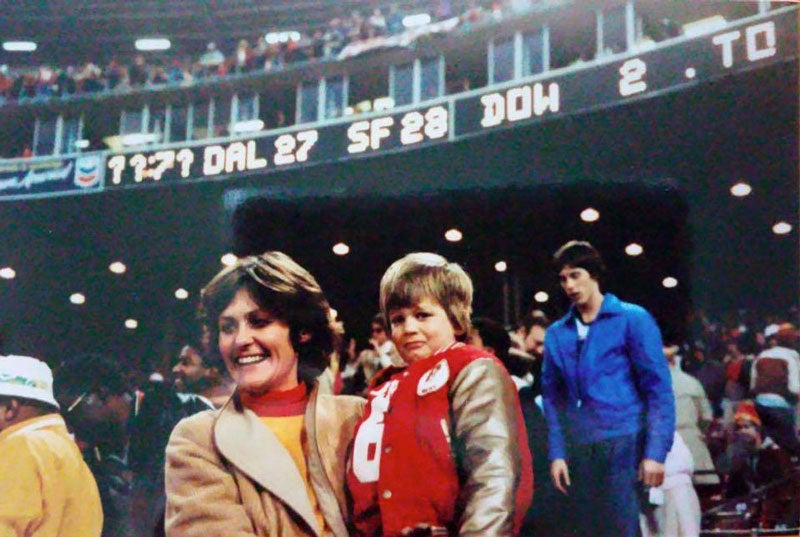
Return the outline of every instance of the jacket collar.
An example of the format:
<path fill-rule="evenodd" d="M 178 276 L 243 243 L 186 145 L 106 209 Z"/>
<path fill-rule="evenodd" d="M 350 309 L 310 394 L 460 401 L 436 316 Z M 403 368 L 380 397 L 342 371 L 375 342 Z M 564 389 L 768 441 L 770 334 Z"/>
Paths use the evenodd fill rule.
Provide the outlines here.
<path fill-rule="evenodd" d="M 621 301 L 613 294 L 606 292 L 604 295 L 602 303 L 596 319 L 608 316 L 612 316 L 620 314 L 623 310 Z M 577 318 L 580 318 L 576 308 L 573 304 L 565 317 L 565 320 L 569 320 Z"/>
<path fill-rule="evenodd" d="M 0 440 L 18 434 L 25 434 L 31 431 L 46 428 L 52 428 L 61 429 L 65 435 L 67 432 L 66 424 L 60 414 L 56 413 L 52 413 L 36 417 L 13 425 L 0 432 Z"/>
<path fill-rule="evenodd" d="M 307 494 L 306 484 L 290 455 L 271 430 L 264 426 L 254 412 L 237 405 L 238 397 L 234 397 L 222 408 L 214 427 L 214 438 L 220 453 L 236 467 L 254 481 L 278 498 L 301 517 L 318 536 L 321 532 Z M 309 418 L 314 419 L 313 411 L 309 417 L 309 410 L 314 408 L 318 391 L 314 389 L 309 400 L 305 416 L 305 428 L 309 428 Z"/>

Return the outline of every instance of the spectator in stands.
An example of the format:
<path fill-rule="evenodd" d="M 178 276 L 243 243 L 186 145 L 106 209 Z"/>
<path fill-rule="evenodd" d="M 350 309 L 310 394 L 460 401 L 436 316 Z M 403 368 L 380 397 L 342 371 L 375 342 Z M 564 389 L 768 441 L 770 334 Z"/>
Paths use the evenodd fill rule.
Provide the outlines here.
<path fill-rule="evenodd" d="M 370 347 L 362 351 L 359 355 L 358 360 L 360 365 L 364 372 L 365 381 L 368 385 L 374 376 L 381 370 L 394 364 L 398 364 L 402 362 L 398 353 L 392 341 L 389 337 L 386 331 L 386 323 L 383 315 L 380 312 L 373 317 L 371 322 L 369 343 Z"/>
<path fill-rule="evenodd" d="M 224 54 L 219 50 L 214 42 L 209 42 L 206 47 L 206 51 L 200 58 L 198 62 L 202 70 L 202 74 L 205 76 L 209 76 L 218 74 L 220 67 L 224 64 L 225 60 Z"/>
<path fill-rule="evenodd" d="M 233 71 L 237 74 L 241 74 L 252 70 L 252 65 L 254 57 L 254 53 L 250 46 L 249 42 L 245 39 L 241 39 L 238 43 L 237 47 L 234 53 L 233 62 Z"/>
<path fill-rule="evenodd" d="M 564 529 L 563 519 L 565 504 L 548 477 L 549 465 L 547 436 L 548 432 L 547 425 L 541 406 L 536 400 L 540 393 L 534 390 L 530 377 L 531 361 L 530 355 L 511 352 L 511 338 L 500 323 L 489 318 L 477 317 L 472 320 L 472 328 L 467 342 L 476 347 L 485 349 L 499 358 L 509 372 L 518 389 L 518 394 L 527 432 L 528 443 L 531 454 L 536 489 L 531 506 L 525 516 L 519 535 L 534 537 L 557 537 Z M 542 344 L 545 331 L 542 331 Z"/>
<path fill-rule="evenodd" d="M 533 360 L 530 365 L 530 372 L 532 376 L 532 388 L 535 397 L 541 396 L 541 373 L 543 365 L 544 345 L 544 340 L 545 332 L 550 323 L 546 314 L 540 310 L 533 310 L 523 318 L 519 330 L 525 352 L 533 358 Z"/>
<path fill-rule="evenodd" d="M 727 380 L 724 367 L 721 362 L 713 357 L 709 349 L 703 344 L 696 342 L 694 348 L 693 357 L 693 368 L 686 371 L 699 380 L 702 384 L 715 416 L 720 417 L 723 415 L 722 402 L 725 392 L 725 387 Z"/>
<path fill-rule="evenodd" d="M 794 457 L 800 456 L 800 445 L 795 428 L 795 408 L 800 392 L 800 356 L 795 349 L 797 341 L 797 329 L 790 323 L 781 323 L 774 337 L 774 345 L 760 353 L 754 362 L 751 374 L 751 388 L 757 411 L 763 423 L 766 434 Z"/>
<path fill-rule="evenodd" d="M 214 535 L 263 535 L 290 537 L 321 535 L 347 536 L 346 503 L 344 492 L 345 456 L 356 421 L 362 413 L 363 399 L 319 394 L 314 380 L 324 369 L 339 337 L 327 301 L 314 278 L 288 256 L 279 252 L 267 252 L 261 255 L 244 257 L 215 276 L 202 291 L 203 323 L 237 386 L 233 399 L 220 410 L 203 412 L 181 421 L 172 433 L 166 453 L 167 536 L 196 537 Z"/>
<path fill-rule="evenodd" d="M 13 356 L 0 356 L 0 535 L 11 537 L 100 537 L 103 521 L 103 514 L 97 485 L 78 448 L 68 433 L 65 422 L 58 412 L 59 406 L 53 395 L 53 374 L 45 363 L 34 358 Z"/>
<path fill-rule="evenodd" d="M 102 77 L 102 70 L 96 65 L 90 61 L 84 63 L 84 65 L 75 73 L 74 78 L 76 82 L 76 87 L 78 92 L 89 93 L 93 93 L 98 92 L 104 89 L 104 85 L 101 79 Z"/>
<path fill-rule="evenodd" d="M 456 534 L 515 535 L 529 505 L 533 478 L 523 419 L 515 386 L 498 360 L 484 351 L 460 343 L 469 335 L 472 294 L 472 282 L 462 268 L 434 253 L 412 253 L 391 264 L 380 283 L 380 307 L 404 365 L 385 369 L 371 381 L 367 416 L 358 426 L 348 466 L 347 483 L 352 499 L 354 523 L 358 534 L 367 537 L 382 535 L 443 535 Z"/>
<path fill-rule="evenodd" d="M 624 537 L 637 535 L 639 526 L 639 479 L 644 487 L 660 486 L 664 476 L 664 461 L 672 443 L 675 424 L 675 410 L 669 372 L 663 352 L 660 331 L 652 316 L 640 306 L 620 301 L 615 295 L 601 292 L 600 286 L 605 267 L 599 252 L 589 242 L 569 241 L 553 255 L 562 288 L 573 304 L 568 313 L 548 328 L 545 339 L 545 359 L 542 384 L 545 412 L 548 420 L 551 476 L 557 489 L 569 496 L 571 516 L 581 535 Z"/>
<path fill-rule="evenodd" d="M 165 386 L 163 382 L 150 383 L 149 389 L 137 394 L 137 405 L 131 427 L 131 438 L 129 454 L 130 465 L 134 473 L 131 517 L 137 531 L 141 534 L 152 534 L 155 527 L 157 535 L 164 535 L 164 473 L 165 451 L 169 437 L 175 425 L 182 419 L 201 411 L 221 407 L 233 393 L 233 384 L 221 359 L 208 358 L 200 337 L 189 337 L 188 344 L 182 347 L 173 370 L 174 382 L 172 387 Z"/>
<path fill-rule="evenodd" d="M 56 394 L 66 421 L 83 455 L 97 482 L 102 503 L 104 516 L 102 537 L 133 537 L 129 516 L 130 502 L 131 473 L 127 461 L 129 441 L 126 427 L 132 408 L 133 395 L 118 360 L 99 354 L 86 354 L 69 359 L 61 363 L 56 372 Z"/>
<path fill-rule="evenodd" d="M 678 345 L 671 345 L 664 348 L 664 353 L 668 360 L 675 403 L 676 428 L 691 453 L 691 457 L 694 462 L 694 471 L 698 473 L 692 476 L 695 484 L 712 485 L 719 483 L 719 477 L 716 473 L 711 455 L 706 444 L 705 431 L 714 419 L 712 410 L 703 388 L 699 381 L 681 370 L 679 365 Z"/>
<path fill-rule="evenodd" d="M 734 415 L 733 429 L 730 433 L 728 448 L 725 455 L 720 462 L 720 466 L 728 476 L 724 494 L 728 498 L 742 498 L 763 487 L 770 486 L 769 490 L 764 491 L 760 517 L 752 523 L 763 528 L 773 528 L 779 523 L 796 525 L 798 520 L 798 507 L 797 502 L 798 484 L 793 475 L 793 465 L 790 460 L 790 454 L 775 443 L 763 430 L 762 422 L 752 401 L 743 401 L 738 406 Z"/>

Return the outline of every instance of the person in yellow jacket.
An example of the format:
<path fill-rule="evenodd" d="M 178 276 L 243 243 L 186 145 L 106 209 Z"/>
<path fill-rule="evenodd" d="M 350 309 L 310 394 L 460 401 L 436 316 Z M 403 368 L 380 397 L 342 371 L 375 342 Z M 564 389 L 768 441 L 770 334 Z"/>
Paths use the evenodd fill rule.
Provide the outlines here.
<path fill-rule="evenodd" d="M 70 436 L 53 395 L 53 376 L 49 367 L 43 362 L 34 358 L 10 355 L 0 357 L 0 537 L 99 537 L 102 531 L 103 515 L 97 485 L 76 444 Z"/>

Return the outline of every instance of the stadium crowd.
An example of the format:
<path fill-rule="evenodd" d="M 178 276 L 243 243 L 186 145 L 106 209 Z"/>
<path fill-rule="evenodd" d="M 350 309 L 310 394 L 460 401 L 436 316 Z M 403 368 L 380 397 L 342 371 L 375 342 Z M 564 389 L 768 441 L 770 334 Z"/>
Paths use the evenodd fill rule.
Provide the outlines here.
<path fill-rule="evenodd" d="M 284 254 L 273 252 L 243 258 L 210 281 L 201 295 L 202 328 L 182 336 L 171 367 L 132 368 L 123 357 L 97 354 L 69 357 L 51 369 L 38 359 L 0 355 L 0 491 L 15 502 L 0 501 L 0 535 L 87 535 L 105 536 L 202 535 L 241 526 L 242 535 L 310 535 L 315 524 L 334 535 L 485 535 L 564 536 L 585 534 L 587 524 L 598 535 L 692 536 L 706 530 L 796 529 L 800 518 L 798 416 L 800 384 L 797 328 L 784 315 L 756 320 L 739 313 L 730 320 L 715 321 L 698 311 L 692 316 L 686 341 L 662 340 L 656 323 L 645 310 L 600 290 L 604 265 L 591 244 L 571 241 L 555 254 L 562 286 L 574 306 L 555 323 L 541 310 L 530 311 L 511 329 L 490 318 L 471 315 L 472 282 L 460 267 L 434 254 L 410 254 L 392 265 L 381 282 L 380 312 L 371 320 L 368 342 L 347 335 L 312 276 Z M 54 486 L 49 446 L 67 443 L 67 427 L 98 489 L 73 457 L 68 481 Z M 631 472 L 641 460 L 639 475 L 620 481 L 624 439 L 631 438 Z M 56 507 L 72 493 L 81 498 L 82 512 Z M 587 495 L 590 508 L 585 517 L 574 516 L 577 501 Z M 267 456 L 283 462 L 268 469 L 259 461 Z M 630 396 L 628 405 L 603 406 Z M 259 421 L 276 436 L 264 436 Z"/>
<path fill-rule="evenodd" d="M 379 38 L 396 36 L 409 31 L 403 24 L 404 13 L 394 4 L 383 7 L 376 7 L 370 13 L 354 11 L 348 16 L 336 17 L 309 35 L 299 34 L 276 41 L 268 40 L 264 33 L 252 37 L 240 39 L 233 50 L 221 50 L 215 42 L 208 42 L 204 51 L 144 52 L 125 59 L 118 55 L 102 66 L 89 57 L 79 65 L 60 66 L 46 65 L 11 68 L 7 65 L 0 65 L 0 104 L 110 92 L 121 93 L 156 87 L 190 85 L 223 77 L 237 76 L 281 70 L 288 65 L 319 61 L 338 61 L 346 47 L 357 50 L 359 44 L 366 44 Z M 460 27 L 467 29 L 472 25 L 500 20 L 509 14 L 523 11 L 534 2 L 530 0 L 505 0 L 488 3 L 477 1 L 464 13 L 453 13 L 449 1 L 440 1 L 431 15 L 432 24 L 443 20 L 457 18 Z"/>

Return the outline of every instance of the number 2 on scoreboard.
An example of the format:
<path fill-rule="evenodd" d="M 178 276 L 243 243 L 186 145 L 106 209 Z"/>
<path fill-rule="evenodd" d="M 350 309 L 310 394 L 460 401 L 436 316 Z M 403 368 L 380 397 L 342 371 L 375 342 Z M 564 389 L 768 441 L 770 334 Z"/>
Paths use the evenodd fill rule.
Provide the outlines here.
<path fill-rule="evenodd" d="M 638 58 L 633 58 L 623 63 L 619 70 L 621 77 L 619 81 L 619 94 L 624 97 L 645 91 L 647 88 L 647 84 L 643 79 L 647 69 L 646 63 L 642 60 Z"/>

